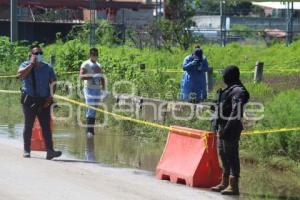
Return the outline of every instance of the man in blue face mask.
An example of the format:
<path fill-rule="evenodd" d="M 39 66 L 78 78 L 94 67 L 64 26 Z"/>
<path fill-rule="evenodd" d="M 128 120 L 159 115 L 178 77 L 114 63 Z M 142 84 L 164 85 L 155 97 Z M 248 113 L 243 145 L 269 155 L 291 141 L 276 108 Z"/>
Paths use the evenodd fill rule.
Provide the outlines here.
<path fill-rule="evenodd" d="M 22 80 L 22 92 L 21 101 L 25 120 L 25 124 L 23 133 L 24 145 L 24 157 L 29 159 L 31 148 L 30 150 L 31 142 L 32 130 L 35 119 L 37 117 L 40 123 L 45 141 L 47 153 L 46 159 L 50 159 L 61 156 L 62 153 L 59 151 L 54 151 L 52 138 L 52 134 L 50 125 L 51 117 L 51 105 L 53 102 L 53 97 L 55 90 L 55 86 L 56 76 L 54 71 L 52 67 L 48 64 L 43 61 L 43 52 L 39 45 L 35 45 L 30 48 L 29 60 L 24 62 L 21 64 L 17 73 L 18 77 Z"/>

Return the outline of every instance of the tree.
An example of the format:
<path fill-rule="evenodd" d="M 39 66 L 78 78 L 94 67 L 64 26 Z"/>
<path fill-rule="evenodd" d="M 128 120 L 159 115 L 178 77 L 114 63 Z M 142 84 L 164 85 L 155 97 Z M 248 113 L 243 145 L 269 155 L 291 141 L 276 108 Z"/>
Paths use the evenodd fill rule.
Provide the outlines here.
<path fill-rule="evenodd" d="M 195 25 L 195 24 L 191 19 L 195 14 L 197 4 L 192 0 L 167 0 L 165 7 L 165 20 L 162 21 L 156 24 L 160 30 L 160 37 L 163 43 L 169 47 L 170 47 L 170 44 L 175 43 L 179 44 L 183 49 L 188 49 L 191 44 L 193 40 L 193 36 L 189 29 L 191 27 Z"/>
<path fill-rule="evenodd" d="M 244 2 L 233 3 L 229 6 L 231 15 L 244 16 L 249 15 L 252 11 L 253 7 L 252 3 L 247 1 L 242 1 Z"/>
<path fill-rule="evenodd" d="M 203 14 L 210 15 L 216 15 L 220 13 L 220 2 L 216 1 L 206 0 L 198 0 L 197 2 L 198 6 L 199 4 L 198 9 L 199 7 L 198 11 Z"/>
<path fill-rule="evenodd" d="M 165 11 L 165 15 L 166 19 L 169 19 L 175 21 L 187 21 L 192 17 L 195 15 L 195 4 L 193 0 L 166 0 Z"/>
<path fill-rule="evenodd" d="M 250 1 L 234 0 L 223 0 L 223 2 L 225 2 L 224 10 L 224 14 L 228 16 L 235 16 L 233 15 L 240 16 L 244 16 L 248 15 L 252 12 L 256 12 L 260 11 L 255 8 Z M 216 15 L 220 13 L 220 0 L 196 0 L 197 4 L 199 4 L 199 8 L 198 12 L 209 15 Z"/>

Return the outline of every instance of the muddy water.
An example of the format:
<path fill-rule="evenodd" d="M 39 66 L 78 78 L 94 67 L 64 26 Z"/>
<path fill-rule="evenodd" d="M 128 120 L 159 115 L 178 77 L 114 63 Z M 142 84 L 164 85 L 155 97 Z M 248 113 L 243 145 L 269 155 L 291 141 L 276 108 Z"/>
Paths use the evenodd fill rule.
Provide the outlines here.
<path fill-rule="evenodd" d="M 56 127 L 54 134 L 55 145 L 57 149 L 62 150 L 66 156 L 80 159 L 91 162 L 95 162 L 116 167 L 125 167 L 141 169 L 154 172 L 157 163 L 163 150 L 164 144 L 144 141 L 131 136 L 125 136 L 117 134 L 116 132 L 109 129 L 98 131 L 96 136 L 92 139 L 87 139 L 84 133 L 84 129 L 76 128 L 60 128 Z M 253 165 L 242 165 L 241 188 L 242 195 L 239 199 L 300 199 L 300 178 L 292 174 L 263 169 Z M 14 139 L 21 140 L 23 125 L 0 125 L 0 137 L 6 137 Z"/>
<path fill-rule="evenodd" d="M 116 131 L 107 129 L 103 130 L 97 130 L 96 136 L 91 139 L 87 139 L 85 135 L 85 129 L 77 128 L 55 128 L 54 134 L 53 136 L 56 149 L 62 150 L 65 155 L 86 161 L 103 163 L 118 167 L 132 167 L 153 172 L 163 150 L 163 144 L 144 141 L 132 136 L 126 136 L 115 133 Z M 0 135 L 15 139 L 22 140 L 23 125 L 19 124 L 20 125 L 0 126 Z"/>

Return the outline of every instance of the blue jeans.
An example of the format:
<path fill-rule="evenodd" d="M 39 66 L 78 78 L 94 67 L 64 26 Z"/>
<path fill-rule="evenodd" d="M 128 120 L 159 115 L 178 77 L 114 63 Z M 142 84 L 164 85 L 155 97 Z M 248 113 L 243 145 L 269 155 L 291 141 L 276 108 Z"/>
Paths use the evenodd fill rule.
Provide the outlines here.
<path fill-rule="evenodd" d="M 85 98 L 85 100 L 86 104 L 87 104 L 94 107 L 98 107 L 99 104 L 101 99 L 101 93 L 100 89 L 86 88 L 86 86 L 83 90 Z M 96 111 L 94 109 L 88 108 L 86 110 L 86 118 L 95 118 L 96 116 Z"/>

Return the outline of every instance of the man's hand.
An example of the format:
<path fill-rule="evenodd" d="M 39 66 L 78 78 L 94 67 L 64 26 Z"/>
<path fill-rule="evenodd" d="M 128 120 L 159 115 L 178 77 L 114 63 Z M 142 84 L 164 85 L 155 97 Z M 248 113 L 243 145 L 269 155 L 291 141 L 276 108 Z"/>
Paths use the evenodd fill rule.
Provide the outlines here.
<path fill-rule="evenodd" d="M 17 75 L 18 78 L 25 78 L 31 71 L 36 65 L 36 64 L 32 63 L 30 58 L 30 62 L 29 65 L 28 65 L 24 68 L 18 70 Z M 36 63 L 36 58 L 35 61 L 33 60 L 35 63 Z"/>
<path fill-rule="evenodd" d="M 194 64 L 196 64 L 200 63 L 200 60 L 199 59 L 195 59 L 191 62 Z"/>
<path fill-rule="evenodd" d="M 30 59 L 30 63 L 35 66 L 37 65 L 37 56 L 35 55 L 31 55 Z"/>
<path fill-rule="evenodd" d="M 47 98 L 43 106 L 45 108 L 46 108 L 53 104 L 54 102 L 53 97 L 51 96 Z"/>

